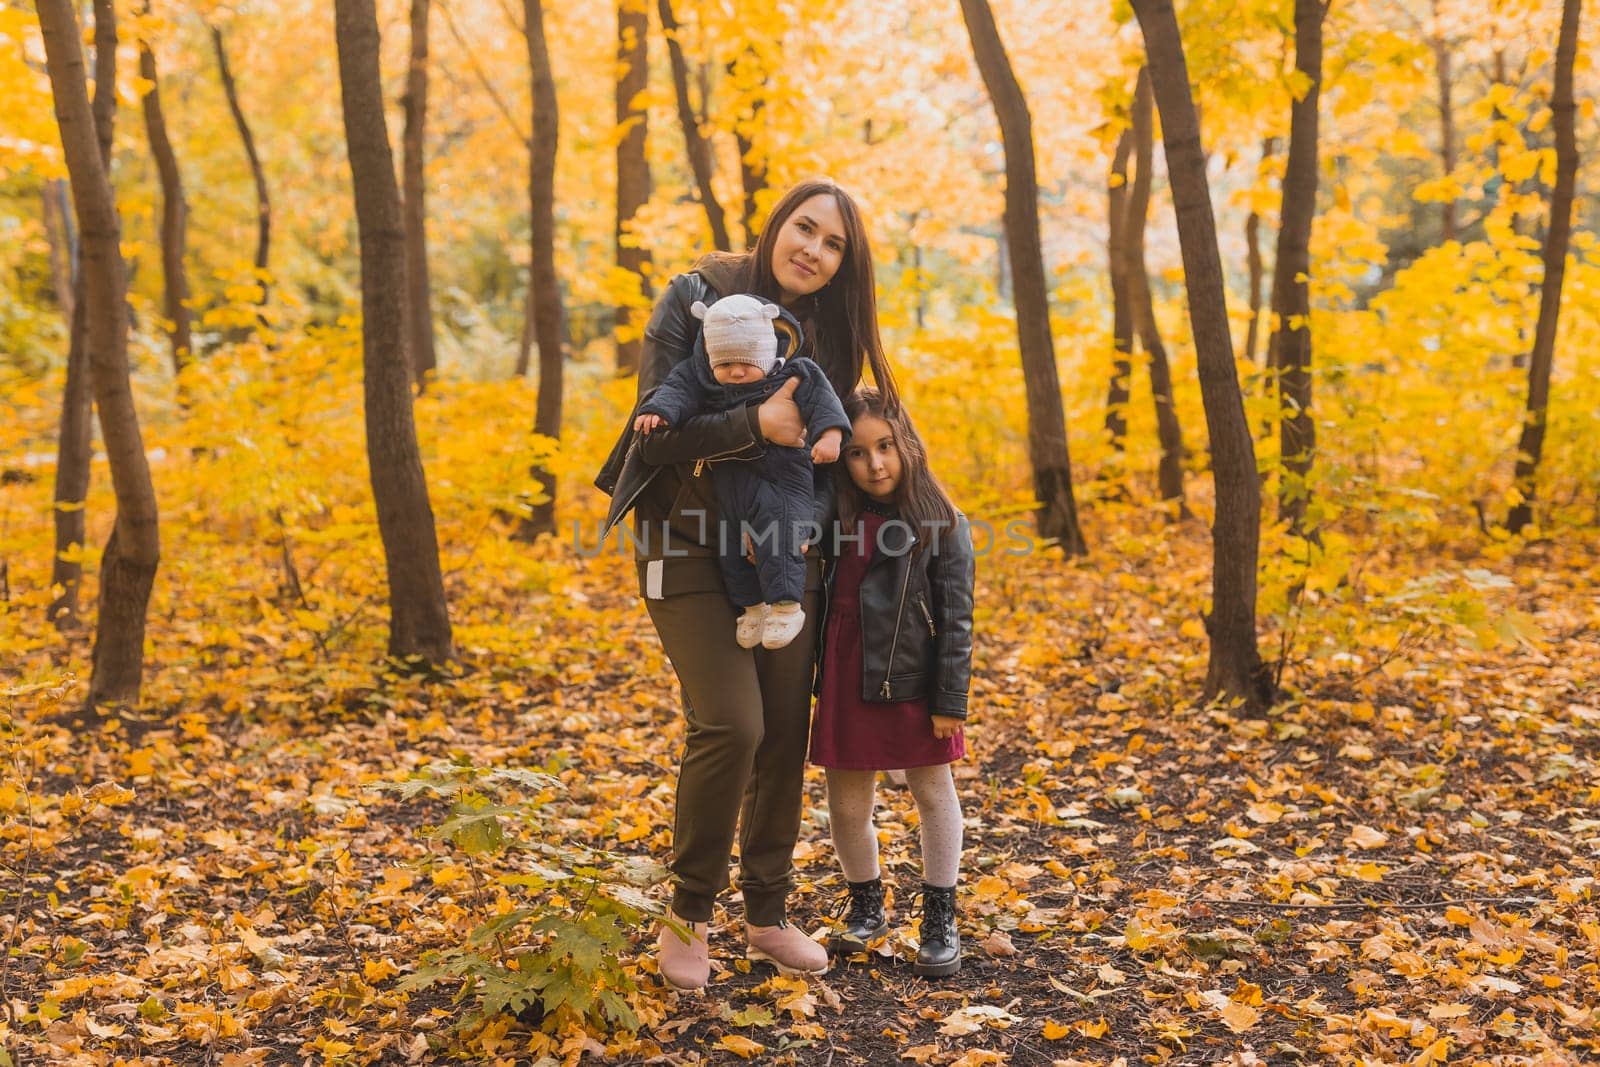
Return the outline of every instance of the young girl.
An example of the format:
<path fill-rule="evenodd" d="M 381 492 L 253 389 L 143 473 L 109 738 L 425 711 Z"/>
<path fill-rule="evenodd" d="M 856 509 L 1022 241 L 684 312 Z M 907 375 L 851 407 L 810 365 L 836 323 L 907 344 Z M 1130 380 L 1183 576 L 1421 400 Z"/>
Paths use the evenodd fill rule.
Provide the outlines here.
<path fill-rule="evenodd" d="M 955 891 L 962 845 L 962 819 L 950 764 L 963 756 L 971 653 L 974 557 L 967 523 L 928 469 L 925 448 L 902 407 L 891 411 L 877 391 L 864 387 L 844 401 L 853 434 L 842 456 L 849 478 L 839 489 L 838 560 L 834 563 L 810 759 L 826 769 L 831 834 L 849 889 L 849 910 L 842 932 L 829 943 L 834 952 L 857 951 L 888 928 L 873 817 L 876 772 L 903 767 L 919 813 L 923 862 L 921 942 L 914 971 L 921 976 L 947 976 L 960 970 L 960 949 L 956 926 Z"/>

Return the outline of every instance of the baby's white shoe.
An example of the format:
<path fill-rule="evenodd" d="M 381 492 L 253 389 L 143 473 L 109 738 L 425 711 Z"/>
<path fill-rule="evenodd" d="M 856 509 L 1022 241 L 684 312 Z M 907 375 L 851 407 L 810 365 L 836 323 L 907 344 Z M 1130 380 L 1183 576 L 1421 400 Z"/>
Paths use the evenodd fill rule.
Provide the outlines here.
<path fill-rule="evenodd" d="M 805 615 L 800 604 L 794 601 L 784 601 L 771 606 L 766 616 L 760 643 L 767 649 L 778 649 L 787 646 L 803 629 L 805 622 Z"/>
<path fill-rule="evenodd" d="M 769 606 L 762 603 L 747 607 L 737 620 L 736 631 L 736 641 L 740 648 L 751 649 L 763 643 L 764 624 L 769 612 Z"/>

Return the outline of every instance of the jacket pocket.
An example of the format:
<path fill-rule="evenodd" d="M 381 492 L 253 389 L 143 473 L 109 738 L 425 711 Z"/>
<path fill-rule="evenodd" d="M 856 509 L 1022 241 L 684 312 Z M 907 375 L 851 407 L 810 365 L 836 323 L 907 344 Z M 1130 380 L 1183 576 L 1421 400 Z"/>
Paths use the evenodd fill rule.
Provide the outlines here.
<path fill-rule="evenodd" d="M 930 637 L 936 639 L 938 634 L 931 612 L 924 595 L 920 593 L 916 596 L 916 601 L 927 627 Z"/>

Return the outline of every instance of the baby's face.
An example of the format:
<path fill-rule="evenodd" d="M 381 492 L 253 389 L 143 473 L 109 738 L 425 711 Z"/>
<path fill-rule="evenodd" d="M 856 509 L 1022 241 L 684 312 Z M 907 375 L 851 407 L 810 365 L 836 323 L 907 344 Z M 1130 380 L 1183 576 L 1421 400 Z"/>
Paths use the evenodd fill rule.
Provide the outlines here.
<path fill-rule="evenodd" d="M 735 362 L 737 363 L 726 363 L 713 366 L 712 370 L 715 380 L 721 384 L 742 384 L 755 381 L 762 377 L 761 370 L 752 364 Z"/>

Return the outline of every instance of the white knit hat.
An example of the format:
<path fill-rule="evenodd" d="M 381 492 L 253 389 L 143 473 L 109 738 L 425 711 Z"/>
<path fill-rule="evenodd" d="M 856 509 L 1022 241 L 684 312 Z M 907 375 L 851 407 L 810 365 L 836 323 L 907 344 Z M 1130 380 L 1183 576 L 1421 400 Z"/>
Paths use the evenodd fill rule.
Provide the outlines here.
<path fill-rule="evenodd" d="M 731 295 L 718 300 L 709 308 L 701 301 L 695 301 L 690 309 L 696 318 L 703 320 L 703 335 L 706 352 L 712 367 L 733 363 L 746 363 L 756 366 L 764 375 L 770 372 L 777 361 L 777 340 L 773 322 L 780 316 L 780 307 L 747 295 Z"/>

